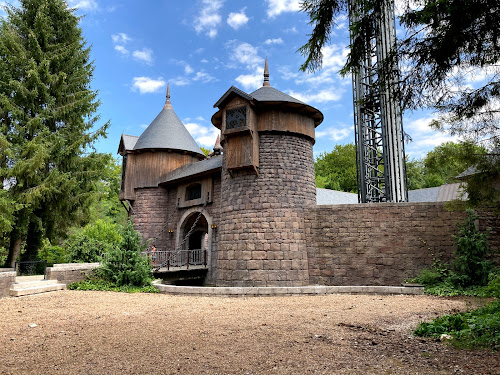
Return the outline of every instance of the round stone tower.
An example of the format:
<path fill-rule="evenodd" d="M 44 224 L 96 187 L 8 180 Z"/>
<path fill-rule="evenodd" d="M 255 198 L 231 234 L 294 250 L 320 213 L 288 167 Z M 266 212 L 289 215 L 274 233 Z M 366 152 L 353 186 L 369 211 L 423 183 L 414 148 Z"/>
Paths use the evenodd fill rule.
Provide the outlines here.
<path fill-rule="evenodd" d="M 323 121 L 322 112 L 270 86 L 268 67 L 266 58 L 263 86 L 249 95 L 232 86 L 214 106 L 220 109 L 212 116 L 212 123 L 222 131 L 221 143 L 224 149 L 222 169 L 221 220 L 219 227 L 218 285 L 251 286 L 300 286 L 309 284 L 309 279 L 303 209 L 316 204 L 313 151 L 315 127 Z"/>

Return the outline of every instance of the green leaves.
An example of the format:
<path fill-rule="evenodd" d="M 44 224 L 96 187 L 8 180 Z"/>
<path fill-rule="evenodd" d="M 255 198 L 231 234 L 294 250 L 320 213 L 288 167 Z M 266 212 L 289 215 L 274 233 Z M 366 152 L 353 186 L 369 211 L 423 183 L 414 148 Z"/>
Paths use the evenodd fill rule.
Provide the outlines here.
<path fill-rule="evenodd" d="M 349 192 L 357 192 L 356 152 L 354 144 L 348 144 L 344 145 L 336 145 L 333 151 L 329 153 L 323 153 L 315 160 L 315 171 L 317 187 Z"/>

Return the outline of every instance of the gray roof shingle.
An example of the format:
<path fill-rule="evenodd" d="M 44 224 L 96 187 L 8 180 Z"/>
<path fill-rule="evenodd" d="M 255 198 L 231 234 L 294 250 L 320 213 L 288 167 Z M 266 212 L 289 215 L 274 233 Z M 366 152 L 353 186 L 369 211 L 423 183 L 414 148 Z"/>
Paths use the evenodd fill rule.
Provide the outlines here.
<path fill-rule="evenodd" d="M 187 151 L 204 156 L 201 150 L 195 141 L 171 107 L 165 106 L 163 109 L 141 135 L 135 145 L 134 150 L 155 149 L 167 149 Z"/>

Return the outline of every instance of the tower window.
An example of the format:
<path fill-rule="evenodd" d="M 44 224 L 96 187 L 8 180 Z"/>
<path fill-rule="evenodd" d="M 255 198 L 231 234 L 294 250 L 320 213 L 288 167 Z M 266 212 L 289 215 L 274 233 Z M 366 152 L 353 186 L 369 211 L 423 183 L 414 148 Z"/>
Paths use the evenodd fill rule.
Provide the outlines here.
<path fill-rule="evenodd" d="M 200 183 L 195 183 L 186 187 L 186 191 L 185 200 L 188 201 L 201 198 L 201 187 L 202 187 Z"/>
<path fill-rule="evenodd" d="M 246 126 L 247 108 L 245 107 L 238 107 L 240 108 L 235 108 L 226 110 L 226 129 L 233 129 L 242 127 Z"/>

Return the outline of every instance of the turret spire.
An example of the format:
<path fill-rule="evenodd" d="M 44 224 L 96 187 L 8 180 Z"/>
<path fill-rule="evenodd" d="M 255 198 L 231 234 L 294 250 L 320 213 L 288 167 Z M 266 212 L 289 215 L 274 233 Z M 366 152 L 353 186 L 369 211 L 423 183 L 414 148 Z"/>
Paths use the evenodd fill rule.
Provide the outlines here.
<path fill-rule="evenodd" d="M 266 86 L 270 86 L 269 76 L 269 72 L 267 56 L 265 60 L 264 77 L 263 86 L 266 87 Z"/>
<path fill-rule="evenodd" d="M 173 109 L 172 108 L 170 97 L 170 91 L 169 84 L 168 82 L 167 86 L 166 101 L 164 107 L 165 108 Z"/>

